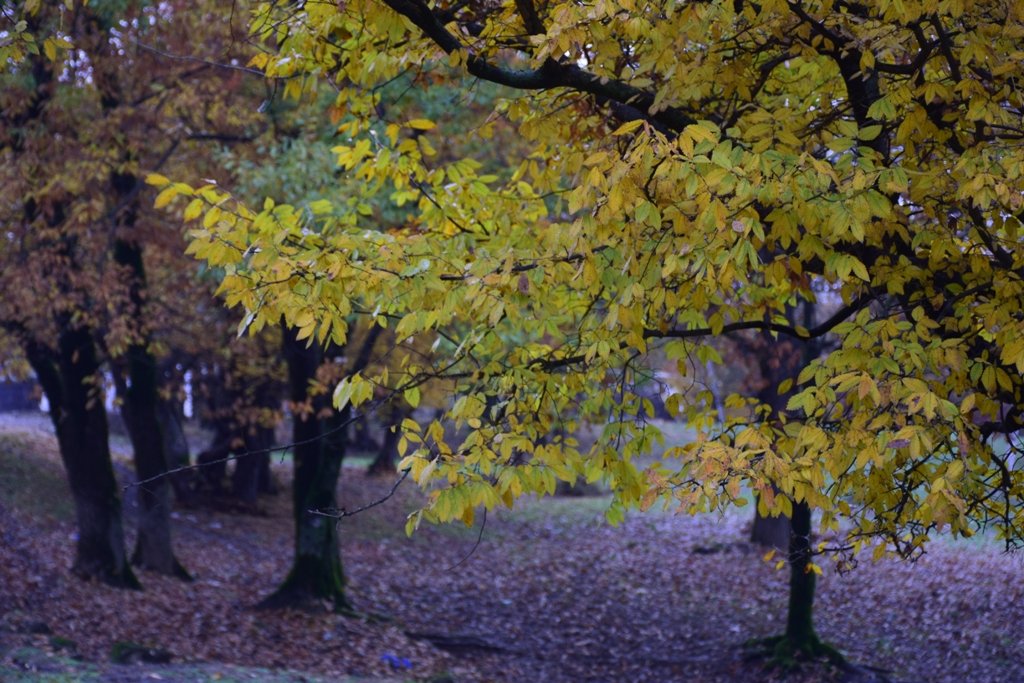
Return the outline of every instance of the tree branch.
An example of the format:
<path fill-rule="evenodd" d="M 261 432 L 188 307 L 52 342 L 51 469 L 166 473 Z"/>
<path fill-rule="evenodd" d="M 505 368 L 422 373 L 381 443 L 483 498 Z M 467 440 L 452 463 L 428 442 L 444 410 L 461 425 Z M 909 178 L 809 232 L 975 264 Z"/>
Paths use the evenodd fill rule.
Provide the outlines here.
<path fill-rule="evenodd" d="M 813 339 L 823 336 L 852 315 L 866 307 L 876 298 L 874 292 L 868 292 L 841 308 L 827 320 L 815 327 L 804 332 L 793 326 L 769 321 L 742 321 L 724 325 L 721 331 L 716 333 L 710 328 L 695 328 L 684 330 L 670 330 L 664 331 L 648 329 L 644 331 L 644 338 L 692 338 L 710 336 L 718 336 L 742 330 L 756 330 L 777 332 L 804 341 Z"/>
<path fill-rule="evenodd" d="M 423 0 L 383 0 L 390 8 L 412 21 L 423 33 L 448 54 L 461 50 L 468 51 L 467 66 L 469 73 L 482 79 L 521 90 L 544 90 L 567 87 L 628 106 L 640 112 L 647 112 L 644 116 L 678 133 L 688 125 L 696 123 L 696 119 L 675 108 L 667 107 L 655 113 L 650 111 L 655 101 L 655 95 L 620 81 L 599 77 L 576 66 L 549 59 L 537 69 L 514 69 L 497 65 L 472 52 L 446 28 Z"/>

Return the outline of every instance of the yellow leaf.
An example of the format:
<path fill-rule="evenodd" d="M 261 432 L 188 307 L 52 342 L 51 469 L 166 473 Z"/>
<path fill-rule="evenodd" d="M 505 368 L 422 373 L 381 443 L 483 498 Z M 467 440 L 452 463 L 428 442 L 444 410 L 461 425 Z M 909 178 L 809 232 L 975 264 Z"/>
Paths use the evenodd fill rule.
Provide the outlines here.
<path fill-rule="evenodd" d="M 629 134 L 639 128 L 645 122 L 641 119 L 635 119 L 619 126 L 612 134 L 614 136 L 620 136 Z"/>
<path fill-rule="evenodd" d="M 177 189 L 172 186 L 164 189 L 158 194 L 154 202 L 154 208 L 159 209 L 166 207 L 179 193 L 178 193 Z"/>
<path fill-rule="evenodd" d="M 183 220 L 187 222 L 195 219 L 200 215 L 205 204 L 200 198 L 194 198 L 187 206 L 183 214 Z"/>
<path fill-rule="evenodd" d="M 420 389 L 417 387 L 411 387 L 403 392 L 403 397 L 410 406 L 414 408 L 418 407 L 420 400 Z"/>
<path fill-rule="evenodd" d="M 436 124 L 428 119 L 419 118 L 408 121 L 406 125 L 411 128 L 418 130 L 432 130 Z"/>

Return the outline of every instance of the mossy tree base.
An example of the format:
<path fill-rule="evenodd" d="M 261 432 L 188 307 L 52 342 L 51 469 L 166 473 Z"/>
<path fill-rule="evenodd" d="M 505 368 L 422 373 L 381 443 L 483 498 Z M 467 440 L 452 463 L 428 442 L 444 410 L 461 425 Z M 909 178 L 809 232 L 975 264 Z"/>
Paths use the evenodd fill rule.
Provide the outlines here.
<path fill-rule="evenodd" d="M 72 575 L 84 581 L 96 581 L 112 587 L 133 590 L 142 590 L 142 586 L 132 570 L 126 565 L 122 565 L 115 569 L 110 567 L 108 563 L 97 563 L 86 561 L 80 558 L 73 566 L 71 570 Z"/>
<path fill-rule="evenodd" d="M 153 567 L 148 565 L 143 561 L 142 556 L 137 546 L 131 558 L 131 564 L 145 570 L 154 571 L 187 582 L 193 582 L 194 578 L 176 558 L 172 557 L 171 562 L 169 567 Z"/>
<path fill-rule="evenodd" d="M 822 641 L 816 636 L 796 640 L 784 635 L 780 635 L 756 640 L 749 643 L 752 658 L 765 660 L 768 666 L 788 671 L 798 669 L 803 663 L 826 663 L 843 671 L 850 666 L 845 656 L 836 648 Z"/>
<path fill-rule="evenodd" d="M 360 616 L 345 596 L 343 589 L 327 592 L 319 591 L 288 579 L 271 594 L 256 605 L 257 609 L 265 610 L 280 609 L 293 609 L 312 612 L 327 611 L 348 616 Z"/>
<path fill-rule="evenodd" d="M 340 558 L 336 520 L 320 512 L 337 509 L 336 490 L 346 445 L 343 429 L 334 430 L 330 449 L 326 444 L 324 422 L 319 416 L 328 407 L 323 396 L 309 396 L 308 390 L 322 359 L 321 347 L 298 339 L 296 330 L 284 329 L 284 353 L 288 366 L 291 398 L 296 405 L 312 404 L 312 415 L 296 415 L 293 420 L 293 458 L 294 474 L 292 486 L 295 533 L 295 556 L 291 570 L 278 589 L 256 606 L 265 609 L 284 608 L 321 610 L 325 608 L 337 613 L 355 614 L 345 595 L 345 580 Z M 339 425 L 345 424 L 350 413 L 347 407 L 335 416 Z"/>

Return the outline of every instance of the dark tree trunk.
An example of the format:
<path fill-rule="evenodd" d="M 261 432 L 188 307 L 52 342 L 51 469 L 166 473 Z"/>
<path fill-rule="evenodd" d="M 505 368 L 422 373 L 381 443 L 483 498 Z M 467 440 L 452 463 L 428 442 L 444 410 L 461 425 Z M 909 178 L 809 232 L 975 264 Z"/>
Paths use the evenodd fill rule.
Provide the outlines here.
<path fill-rule="evenodd" d="M 348 423 L 349 411 L 332 411 L 330 415 L 323 420 L 323 427 L 324 431 L 323 438 L 325 452 L 332 454 L 338 454 L 343 460 L 353 447 L 352 443 L 349 439 Z"/>
<path fill-rule="evenodd" d="M 323 422 L 317 415 L 324 406 L 322 397 L 312 403 L 312 412 L 295 411 L 293 418 L 293 458 L 294 466 L 293 495 L 295 534 L 294 560 L 290 572 L 278 589 L 260 604 L 267 608 L 292 607 L 308 608 L 328 604 L 336 611 L 346 611 L 352 609 L 345 595 L 345 580 L 340 559 L 337 526 L 333 519 L 316 513 L 337 508 L 336 489 L 343 456 L 343 450 L 325 448 Z M 294 330 L 285 330 L 283 343 L 288 369 L 291 398 L 295 405 L 304 405 L 310 399 L 308 389 L 321 360 L 321 353 L 317 344 L 307 345 L 305 340 L 298 340 Z"/>
<path fill-rule="evenodd" d="M 843 669 L 851 668 L 844 656 L 835 648 L 819 639 L 813 626 L 813 612 L 816 583 L 816 573 L 810 567 L 814 555 L 811 543 L 811 528 L 812 510 L 806 502 L 793 502 L 793 509 L 788 557 L 790 568 L 790 587 L 785 631 L 782 635 L 759 641 L 767 647 L 767 654 L 774 663 L 788 669 L 794 667 L 799 660 L 815 660 L 823 658 Z"/>
<path fill-rule="evenodd" d="M 164 438 L 158 414 L 158 376 L 156 359 L 149 349 L 148 335 L 138 332 L 138 338 L 129 345 L 124 360 L 127 382 L 122 377 L 117 384 L 122 397 L 122 414 L 132 443 L 138 488 L 139 509 L 137 542 L 132 558 L 133 563 L 146 569 L 185 579 L 191 578 L 174 555 L 171 537 L 171 492 Z M 141 319 L 142 293 L 145 284 L 141 250 L 137 245 L 118 240 L 114 250 L 116 263 L 126 268 L 130 283 L 130 295 L 137 321 Z"/>
<path fill-rule="evenodd" d="M 791 518 L 780 516 L 773 518 L 756 515 L 751 536 L 752 541 L 780 549 L 788 548 L 790 583 L 786 628 L 783 635 L 764 641 L 772 647 L 772 656 L 775 661 L 788 667 L 797 659 L 825 657 L 836 665 L 845 665 L 845 659 L 836 649 L 818 639 L 813 626 L 813 609 L 817 574 L 809 568 L 814 554 L 811 545 L 811 507 L 804 501 L 793 501 Z M 767 333 L 762 333 L 746 350 L 757 355 L 763 385 L 758 395 L 759 401 L 771 407 L 770 419 L 774 421 L 783 413 L 794 388 L 780 394 L 779 388 L 786 379 L 795 381 L 799 374 L 822 349 L 817 341 L 784 340 L 774 339 Z M 786 317 L 795 325 L 798 314 L 802 316 L 802 325 L 809 329 L 813 323 L 813 307 L 805 303 L 801 309 L 789 308 Z"/>
<path fill-rule="evenodd" d="M 257 487 L 258 494 L 276 495 L 279 490 L 279 486 L 272 472 L 271 467 L 272 450 L 275 446 L 276 442 L 276 436 L 274 427 L 261 427 L 259 431 L 261 447 L 265 452 L 260 461 L 258 470 Z"/>
<path fill-rule="evenodd" d="M 225 481 L 227 473 L 227 459 L 231 453 L 230 443 L 231 439 L 230 432 L 223 431 L 219 425 L 215 425 L 215 436 L 209 447 L 198 454 L 196 459 L 200 480 L 205 486 L 208 493 L 214 497 L 219 497 L 225 494 Z"/>
<path fill-rule="evenodd" d="M 370 476 L 383 475 L 390 475 L 396 473 L 397 447 L 401 436 L 400 429 L 393 429 L 389 426 L 385 431 L 381 444 L 374 459 L 368 467 L 367 472 Z"/>
<path fill-rule="evenodd" d="M 198 479 L 206 493 L 215 498 L 226 494 L 227 460 L 233 450 L 234 430 L 233 412 L 234 412 L 233 398 L 227 387 L 227 372 L 222 366 L 214 366 L 202 380 L 202 394 L 205 398 L 200 415 L 200 423 L 213 433 L 210 444 L 196 456 Z"/>
<path fill-rule="evenodd" d="M 263 427 L 251 427 L 244 437 L 244 452 L 235 461 L 235 466 L 232 476 L 232 493 L 239 501 L 248 506 L 255 507 L 259 493 L 276 493 L 276 488 L 270 470 L 270 451 L 274 445 L 274 429 Z"/>
<path fill-rule="evenodd" d="M 784 552 L 789 548 L 791 533 L 791 520 L 784 515 L 770 516 L 763 516 L 755 511 L 755 516 L 751 530 L 750 540 L 754 543 Z"/>
<path fill-rule="evenodd" d="M 172 470 L 190 466 L 190 450 L 183 423 L 183 417 L 180 411 L 180 407 L 170 400 L 158 399 L 157 412 L 168 467 Z M 170 474 L 170 480 L 177 502 L 191 504 L 195 499 L 194 474 L 192 469 Z"/>
<path fill-rule="evenodd" d="M 254 394 L 249 399 L 258 416 L 253 424 L 236 424 L 235 428 L 244 444 L 244 455 L 235 460 L 235 467 L 232 479 L 232 489 L 235 497 L 248 506 L 255 507 L 259 493 L 276 493 L 276 486 L 270 470 L 271 450 L 274 446 L 275 438 L 273 426 L 267 426 L 266 415 L 275 413 L 280 407 L 280 397 L 276 383 L 265 381 L 254 388 Z"/>
<path fill-rule="evenodd" d="M 769 333 L 761 333 L 756 339 L 756 343 L 747 349 L 748 353 L 753 351 L 756 356 L 763 385 L 758 394 L 758 400 L 772 408 L 772 421 L 785 411 L 788 401 L 795 392 L 795 384 L 800 371 L 810 363 L 822 350 L 817 340 L 776 339 Z M 785 516 L 768 517 L 760 516 L 755 506 L 755 517 L 751 532 L 751 542 L 783 551 L 789 547 L 791 522 Z M 814 307 L 806 303 L 799 307 L 789 307 L 786 312 L 787 320 L 794 325 L 802 325 L 806 328 L 813 327 Z M 785 380 L 791 380 L 793 384 L 787 392 L 780 393 L 779 388 Z"/>
<path fill-rule="evenodd" d="M 106 414 L 98 381 L 99 369 L 93 338 L 88 330 L 65 325 L 59 335 L 57 353 L 53 353 L 31 340 L 26 345 L 27 356 L 47 397 L 59 447 L 75 506 L 78 535 L 75 560 L 71 571 L 81 578 L 98 580 L 113 586 L 137 589 L 141 587 L 127 560 L 121 515 L 121 503 L 110 457 Z"/>
<path fill-rule="evenodd" d="M 816 574 L 808 568 L 813 558 L 810 539 L 811 527 L 811 511 L 806 502 L 793 503 L 789 549 L 790 579 L 790 589 L 785 637 L 796 651 L 811 653 L 819 643 L 813 625 L 813 608 L 816 583 Z"/>
<path fill-rule="evenodd" d="M 397 448 L 401 436 L 401 432 L 398 426 L 403 420 L 411 415 L 413 409 L 404 401 L 396 398 L 384 406 L 384 435 L 376 455 L 373 461 L 368 468 L 368 475 L 391 475 L 395 473 L 398 453 Z"/>
<path fill-rule="evenodd" d="M 350 446 L 354 452 L 377 452 L 381 447 L 371 435 L 369 416 L 363 416 L 352 422 L 352 436 Z"/>

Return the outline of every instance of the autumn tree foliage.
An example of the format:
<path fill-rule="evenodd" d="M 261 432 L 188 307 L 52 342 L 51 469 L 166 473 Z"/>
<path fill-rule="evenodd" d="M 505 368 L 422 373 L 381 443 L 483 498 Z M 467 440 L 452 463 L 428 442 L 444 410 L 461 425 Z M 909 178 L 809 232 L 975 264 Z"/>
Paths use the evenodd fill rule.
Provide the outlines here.
<path fill-rule="evenodd" d="M 465 429 L 446 433 L 442 423 L 403 423 L 403 467 L 430 491 L 428 505 L 409 520 L 473 520 L 474 509 L 512 503 L 523 492 L 552 492 L 558 480 L 605 479 L 614 493 L 609 519 L 659 503 L 694 513 L 739 501 L 745 484 L 757 495 L 760 512 L 794 518 L 793 590 L 812 597 L 816 551 L 919 554 L 936 529 L 963 536 L 989 525 L 1012 546 L 1022 540 L 1024 479 L 1014 435 L 1024 424 L 1024 355 L 1022 214 L 1024 9 L 1012 0 L 867 2 L 767 1 L 535 3 L 528 0 L 485 3 L 359 0 L 345 3 L 263 3 L 254 14 L 251 33 L 269 48 L 251 61 L 295 97 L 308 96 L 324 78 L 337 87 L 337 161 L 355 193 L 310 205 L 247 204 L 216 186 L 175 184 L 156 176 L 163 202 L 186 195 L 195 255 L 226 270 L 222 288 L 255 330 L 284 318 L 302 337 L 344 345 L 353 315 L 362 315 L 405 339 L 434 336 L 445 353 L 407 362 L 400 372 L 349 376 L 334 395 L 338 406 L 369 400 L 375 384 L 414 394 L 428 378 L 445 377 L 456 387 L 446 417 Z M 699 431 L 693 443 L 670 444 L 662 461 L 640 468 L 634 459 L 662 437 L 646 419 L 652 408 L 633 389 L 645 355 L 656 347 L 678 362 L 715 360 L 708 339 L 748 329 L 804 344 L 831 335 L 837 349 L 810 362 L 784 406 L 752 393 L 731 398 L 732 417 L 720 425 L 710 394 L 668 408 Z M 445 121 L 380 107 L 380 88 L 406 73 L 423 89 L 458 83 L 472 97 L 471 77 L 509 88 L 488 117 L 462 135 L 485 142 L 501 121 L 513 122 L 532 147 L 504 172 L 483 171 L 473 158 L 439 158 L 437 146 L 457 133 Z M 792 611 L 781 650 L 821 654 L 808 609 Z M 786 313 L 816 303 L 824 289 L 839 298 L 835 313 L 809 328 Z M 605 426 L 595 446 L 583 453 L 571 438 L 540 440 L 561 425 L 569 435 L 582 420 Z M 409 212 L 404 220 L 382 231 L 367 207 L 382 197 Z M 810 544 L 812 510 L 833 542 Z"/>
<path fill-rule="evenodd" d="M 181 12 L 178 3 L 67 3 L 27 3 L 16 9 L 27 27 L 19 39 L 25 50 L 9 53 L 3 65 L 0 113 L 0 154 L 2 158 L 0 281 L 4 290 L 0 311 L 4 353 L 21 357 L 31 366 L 48 399 L 76 509 L 78 533 L 75 573 L 119 586 L 137 586 L 124 546 L 119 492 L 110 461 L 107 418 L 103 402 L 104 368 L 114 371 L 134 452 L 137 478 L 151 482 L 140 490 L 139 537 L 132 561 L 149 569 L 185 577 L 171 546 L 169 489 L 161 474 L 168 469 L 158 411 L 158 357 L 163 351 L 154 331 L 176 323 L 160 319 L 160 275 L 166 274 L 155 252 L 170 247 L 180 269 L 195 270 L 182 261 L 179 230 L 154 209 L 142 177 L 144 173 L 178 160 L 177 154 L 198 149 L 196 142 L 244 131 L 246 123 L 225 117 L 225 101 L 239 88 L 206 61 L 168 58 L 183 47 L 180 41 L 203 35 L 210 50 L 230 45 L 228 18 Z"/>

